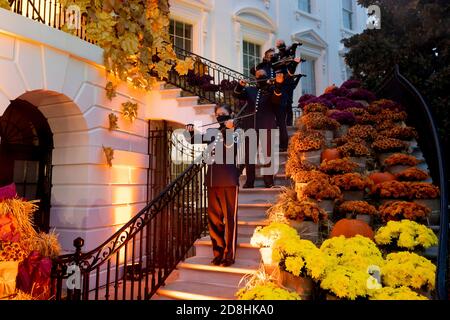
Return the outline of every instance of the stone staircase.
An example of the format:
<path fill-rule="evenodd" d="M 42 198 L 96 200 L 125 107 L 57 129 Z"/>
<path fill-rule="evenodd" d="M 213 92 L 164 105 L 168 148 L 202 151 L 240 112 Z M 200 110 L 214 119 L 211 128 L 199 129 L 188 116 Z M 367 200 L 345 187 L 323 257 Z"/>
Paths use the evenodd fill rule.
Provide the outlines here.
<path fill-rule="evenodd" d="M 156 83 L 150 95 L 153 95 L 153 100 L 158 107 L 159 108 L 152 108 L 147 116 L 149 119 L 165 119 L 168 114 L 174 115 L 174 119 L 169 119 L 181 123 L 187 123 L 195 119 L 195 124 L 206 124 L 215 121 L 214 110 L 215 105 L 202 101 L 198 96 L 192 95 L 181 89 L 166 83 L 166 82 L 161 81 Z"/>
<path fill-rule="evenodd" d="M 191 257 L 180 263 L 175 271 L 178 277 L 172 282 L 166 282 L 166 285 L 160 288 L 153 298 L 157 300 L 177 299 L 184 300 L 222 300 L 235 299 L 235 292 L 245 284 L 242 280 L 245 276 L 256 273 L 261 263 L 259 248 L 250 245 L 250 239 L 256 227 L 268 225 L 266 213 L 282 189 L 278 188 L 265 189 L 262 178 L 257 168 L 257 176 L 254 189 L 239 189 L 238 215 L 238 241 L 235 264 L 230 267 L 225 267 L 209 265 L 212 258 L 212 245 L 209 236 L 197 240 L 195 244 L 195 256 Z M 276 175 L 275 186 L 282 186 L 290 183 L 283 172 L 287 157 L 287 152 L 279 152 L 280 172 Z M 245 177 L 241 177 L 241 187 L 245 181 Z M 292 127 L 289 131 L 293 133 L 296 129 Z"/>

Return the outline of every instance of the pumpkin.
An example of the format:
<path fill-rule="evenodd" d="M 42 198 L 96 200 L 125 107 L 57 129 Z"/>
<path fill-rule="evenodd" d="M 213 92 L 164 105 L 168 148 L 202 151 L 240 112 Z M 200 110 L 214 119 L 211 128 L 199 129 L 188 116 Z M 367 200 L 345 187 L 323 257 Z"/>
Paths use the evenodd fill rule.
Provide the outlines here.
<path fill-rule="evenodd" d="M 392 174 L 388 172 L 377 172 L 369 175 L 369 178 L 373 181 L 375 185 L 383 182 L 396 180 L 396 177 Z"/>
<path fill-rule="evenodd" d="M 374 232 L 370 226 L 366 222 L 356 219 L 340 219 L 334 226 L 330 234 L 330 237 L 337 237 L 342 235 L 348 238 L 355 237 L 353 236 L 360 235 L 369 238 L 373 240 L 374 236 Z"/>
<path fill-rule="evenodd" d="M 327 160 L 327 161 L 339 159 L 341 158 L 340 152 L 335 148 L 331 149 L 326 149 L 322 152 L 321 157 L 321 161 Z"/>
<path fill-rule="evenodd" d="M 330 93 L 334 90 L 337 89 L 336 85 L 334 84 L 325 88 L 324 94 Z"/>

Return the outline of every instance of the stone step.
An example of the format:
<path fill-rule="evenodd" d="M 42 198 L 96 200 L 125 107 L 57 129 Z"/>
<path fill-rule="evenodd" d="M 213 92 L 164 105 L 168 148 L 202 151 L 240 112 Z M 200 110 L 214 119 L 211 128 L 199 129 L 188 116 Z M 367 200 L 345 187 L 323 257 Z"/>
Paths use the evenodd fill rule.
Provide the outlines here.
<path fill-rule="evenodd" d="M 210 263 L 212 259 L 208 257 L 195 256 L 186 260 L 178 265 L 179 273 L 179 281 L 191 281 L 205 283 L 215 286 L 216 285 L 222 285 L 233 286 L 237 288 L 245 284 L 245 282 L 241 280 L 248 274 L 255 274 L 260 264 L 254 260 L 237 259 L 234 265 L 229 267 L 215 266 Z"/>
<path fill-rule="evenodd" d="M 181 89 L 177 88 L 171 88 L 169 89 L 159 90 L 162 99 L 176 99 L 180 97 L 181 93 Z"/>
<path fill-rule="evenodd" d="M 186 97 L 179 97 L 176 99 L 179 107 L 193 107 L 197 105 L 198 103 L 198 96 L 190 96 Z"/>
<path fill-rule="evenodd" d="M 248 189 L 240 188 L 239 191 L 238 203 L 241 204 L 272 204 L 276 202 L 276 199 L 282 189 L 280 188 L 269 188 L 271 189 L 263 188 L 256 188 Z"/>
<path fill-rule="evenodd" d="M 274 177 L 274 182 L 275 186 L 287 186 L 291 185 L 292 181 L 288 178 L 287 178 L 285 174 L 276 174 Z M 264 188 L 265 184 L 263 178 L 260 174 L 257 174 L 254 185 L 257 188 Z M 239 180 L 241 188 L 245 184 L 246 180 L 247 179 L 245 175 L 241 175 Z M 259 170 L 256 170 L 257 172 L 258 173 Z"/>
<path fill-rule="evenodd" d="M 253 234 L 256 227 L 261 226 L 267 226 L 269 223 L 267 219 L 255 220 L 246 220 L 240 217 L 239 216 L 238 223 L 238 235 L 242 237 L 251 237 Z"/>
<path fill-rule="evenodd" d="M 255 247 L 250 244 L 250 237 L 247 238 L 247 240 L 242 240 L 239 236 L 238 238 L 236 250 L 236 259 L 244 258 L 250 260 L 260 261 L 260 257 L 259 248 Z M 209 236 L 200 239 L 196 241 L 194 245 L 195 247 L 197 257 L 206 257 L 212 259 L 213 255 L 212 246 Z"/>
<path fill-rule="evenodd" d="M 211 284 L 191 281 L 177 281 L 160 288 L 157 292 L 157 296 L 168 298 L 180 300 L 228 300 L 235 299 L 235 294 L 238 289 L 234 286 L 216 285 L 212 286 Z"/>
<path fill-rule="evenodd" d="M 197 104 L 199 105 L 192 106 L 197 114 L 206 114 L 211 116 L 211 123 L 215 121 L 216 121 L 214 114 L 214 110 L 215 106 L 214 104 Z"/>
<path fill-rule="evenodd" d="M 280 162 L 277 174 L 281 175 L 285 175 L 286 171 L 286 161 L 282 161 L 284 162 Z M 259 164 L 257 164 L 256 167 L 256 172 L 258 173 L 260 168 L 263 166 Z"/>
<path fill-rule="evenodd" d="M 266 218 L 266 211 L 270 208 L 272 204 L 268 203 L 259 203 L 261 204 L 255 203 L 245 204 L 241 203 L 243 204 L 238 204 L 238 218 L 241 219 L 243 218 L 248 219 L 261 220 Z"/>

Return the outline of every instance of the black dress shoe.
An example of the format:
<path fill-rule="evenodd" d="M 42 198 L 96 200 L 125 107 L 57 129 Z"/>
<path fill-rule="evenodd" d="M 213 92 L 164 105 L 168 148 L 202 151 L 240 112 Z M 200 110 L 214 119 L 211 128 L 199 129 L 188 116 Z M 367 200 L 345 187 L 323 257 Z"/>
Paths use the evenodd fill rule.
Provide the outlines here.
<path fill-rule="evenodd" d="M 228 258 L 223 260 L 222 259 L 221 266 L 226 267 L 228 267 L 234 264 L 236 262 L 232 259 Z"/>
<path fill-rule="evenodd" d="M 273 188 L 274 186 L 274 184 L 265 184 L 265 188 Z"/>
<path fill-rule="evenodd" d="M 216 266 L 219 266 L 221 264 L 222 260 L 222 258 L 220 257 L 216 257 L 211 261 L 211 265 L 212 264 Z"/>
<path fill-rule="evenodd" d="M 253 184 L 249 184 L 245 183 L 243 187 L 243 189 L 250 189 L 254 188 L 254 185 Z"/>

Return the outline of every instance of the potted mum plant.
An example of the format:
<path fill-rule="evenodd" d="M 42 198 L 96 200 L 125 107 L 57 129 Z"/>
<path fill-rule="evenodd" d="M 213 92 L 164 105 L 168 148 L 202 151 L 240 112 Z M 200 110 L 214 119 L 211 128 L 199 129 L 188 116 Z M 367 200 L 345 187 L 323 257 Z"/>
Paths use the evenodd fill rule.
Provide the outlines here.
<path fill-rule="evenodd" d="M 364 299 L 369 295 L 371 290 L 380 288 L 381 286 L 374 277 L 369 274 L 369 267 L 377 266 L 380 267 L 383 265 L 383 258 L 381 253 L 374 242 L 363 236 L 357 235 L 348 239 L 343 236 L 335 237 L 325 240 L 320 247 L 321 252 L 329 259 L 328 265 L 329 265 L 321 282 L 320 287 L 327 292 L 327 299 L 345 299 L 349 300 Z"/>
<path fill-rule="evenodd" d="M 336 186 L 331 184 L 326 180 L 319 180 L 321 179 L 311 181 L 304 187 L 301 193 L 297 194 L 298 201 L 309 200 L 313 201 L 316 203 L 324 210 L 329 214 L 333 213 L 334 207 L 334 203 L 336 199 L 340 199 L 342 196 L 340 189 Z"/>
<path fill-rule="evenodd" d="M 379 289 L 373 291 L 370 295 L 369 300 L 400 300 L 404 301 L 408 300 L 429 300 L 428 298 L 412 290 L 407 287 L 402 286 L 397 288 L 389 287 L 383 287 Z"/>
<path fill-rule="evenodd" d="M 392 220 L 397 221 L 405 219 L 416 221 L 426 221 L 431 212 L 431 211 L 427 206 L 412 202 L 408 201 L 388 201 L 380 206 L 379 209 L 380 216 L 383 221 L 387 222 Z"/>
<path fill-rule="evenodd" d="M 421 162 L 417 158 L 411 155 L 400 153 L 394 153 L 385 159 L 383 163 L 387 171 L 393 174 L 396 174 L 412 167 L 418 166 L 417 165 Z"/>
<path fill-rule="evenodd" d="M 366 189 L 372 188 L 373 183 L 371 179 L 358 173 L 346 173 L 339 175 L 333 176 L 331 179 L 331 183 L 339 187 L 343 195 L 343 200 L 363 200 Z"/>
<path fill-rule="evenodd" d="M 321 162 L 319 170 L 329 175 L 336 175 L 354 172 L 359 168 L 358 164 L 352 161 L 348 158 L 341 158 L 343 159 L 325 160 Z"/>
<path fill-rule="evenodd" d="M 339 152 L 345 157 L 349 157 L 351 161 L 355 162 L 359 165 L 359 169 L 361 172 L 365 171 L 368 162 L 371 155 L 370 149 L 363 143 L 354 142 L 350 141 L 345 144 L 338 147 Z"/>
<path fill-rule="evenodd" d="M 323 136 L 320 132 L 314 131 L 297 131 L 291 139 L 289 143 L 288 153 L 290 157 L 295 154 L 303 161 L 307 161 L 315 165 L 319 165 L 320 163 L 321 149 L 325 146 L 325 141 Z"/>
<path fill-rule="evenodd" d="M 346 217 L 348 219 L 354 219 L 361 220 L 365 222 L 369 225 L 371 225 L 374 217 L 378 215 L 378 212 L 376 208 L 365 201 L 345 201 L 338 207 L 338 211 L 341 215 Z"/>
<path fill-rule="evenodd" d="M 356 123 L 356 118 L 354 114 L 348 111 L 344 110 L 331 110 L 331 111 L 328 116 L 332 119 L 333 119 L 339 122 L 341 126 L 335 132 L 335 136 L 337 137 L 341 137 L 347 134 L 348 130 L 352 126 Z"/>
<path fill-rule="evenodd" d="M 428 180 L 430 178 L 429 173 L 416 167 L 410 167 L 408 168 L 403 170 L 395 174 L 396 179 L 399 181 L 407 181 L 420 182 L 420 181 L 424 182 L 424 180 Z"/>
<path fill-rule="evenodd" d="M 309 201 L 299 201 L 295 198 L 288 209 L 284 213 L 289 222 L 290 226 L 297 230 L 297 232 L 302 239 L 309 240 L 317 244 L 320 240 L 319 226 L 319 222 L 326 220 L 328 216 L 325 210 L 320 207 L 317 203 Z"/>
<path fill-rule="evenodd" d="M 319 242 L 319 222 L 327 220 L 327 214 L 317 203 L 309 201 L 299 201 L 297 198 L 297 194 L 295 190 L 288 188 L 286 188 L 279 196 L 276 203 L 268 210 L 269 219 L 281 221 L 288 223 L 291 227 L 295 229 L 302 239 L 307 239 L 317 243 Z"/>
<path fill-rule="evenodd" d="M 430 223 L 435 224 L 439 224 L 440 204 L 440 189 L 436 186 L 431 183 L 425 182 L 405 182 L 408 186 L 410 193 L 410 197 L 415 203 L 423 205 L 431 209 L 430 219 Z"/>
<path fill-rule="evenodd" d="M 301 116 L 298 120 L 298 126 L 300 130 L 318 130 L 323 136 L 328 146 L 334 138 L 334 131 L 338 129 L 340 126 L 339 122 L 327 116 L 321 112 L 312 112 Z"/>
<path fill-rule="evenodd" d="M 376 231 L 374 239 L 377 244 L 387 252 L 400 251 L 405 250 L 421 254 L 424 250 L 429 248 L 438 244 L 438 239 L 433 230 L 424 225 L 418 223 L 407 219 L 399 221 L 389 221 L 386 225 L 381 227 Z"/>
<path fill-rule="evenodd" d="M 387 286 L 394 287 L 404 286 L 413 290 L 426 297 L 431 298 L 432 292 L 435 286 L 435 280 L 436 266 L 429 260 L 421 256 L 414 253 L 404 251 L 404 252 L 391 253 L 386 256 L 385 264 L 381 267 L 382 283 Z"/>
<path fill-rule="evenodd" d="M 240 300 L 301 300 L 301 298 L 296 292 L 292 292 L 287 290 L 272 282 L 267 281 L 267 282 L 254 285 L 255 286 L 247 286 L 236 293 L 236 297 Z"/>
<path fill-rule="evenodd" d="M 374 151 L 378 153 L 378 159 L 380 163 L 383 163 L 385 159 L 386 159 L 392 155 L 397 152 L 404 151 L 409 146 L 405 142 L 398 139 L 392 138 L 388 138 L 384 136 L 378 135 L 378 136 L 371 146 Z"/>
<path fill-rule="evenodd" d="M 328 260 L 314 244 L 310 241 L 297 238 L 292 240 L 286 239 L 280 239 L 275 242 L 274 246 L 273 259 L 279 263 L 280 273 L 279 284 L 296 292 L 301 296 L 302 300 L 311 300 L 313 291 L 314 281 L 319 281 L 322 277 L 327 267 Z"/>
<path fill-rule="evenodd" d="M 284 223 L 278 222 L 271 222 L 268 226 L 262 227 L 260 226 L 256 228 L 253 235 L 251 239 L 251 245 L 255 246 L 260 247 L 260 252 L 262 259 L 266 272 L 271 273 L 275 269 L 276 265 L 272 260 L 272 249 L 274 242 L 280 238 L 286 237 L 290 239 L 298 237 L 297 231 L 288 225 Z"/>

